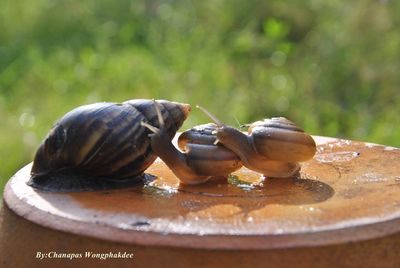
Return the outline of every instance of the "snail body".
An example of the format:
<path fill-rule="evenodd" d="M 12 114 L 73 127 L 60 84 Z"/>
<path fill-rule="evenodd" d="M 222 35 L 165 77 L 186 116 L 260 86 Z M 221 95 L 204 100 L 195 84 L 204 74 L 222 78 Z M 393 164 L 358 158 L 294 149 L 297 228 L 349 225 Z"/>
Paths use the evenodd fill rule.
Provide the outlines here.
<path fill-rule="evenodd" d="M 267 177 L 289 177 L 299 171 L 300 167 L 298 163 L 312 158 L 316 151 L 316 144 L 312 137 L 289 120 L 283 117 L 276 117 L 255 122 L 248 128 L 248 133 L 244 133 L 232 127 L 222 124 L 218 119 L 203 108 L 199 107 L 213 119 L 217 126 L 214 133 L 220 143 L 238 155 L 245 167 L 263 174 Z"/>
<path fill-rule="evenodd" d="M 142 126 L 141 122 L 147 122 L 152 125 L 158 126 L 159 121 L 154 109 L 154 100 L 137 99 L 119 103 L 97 103 L 78 107 L 64 115 L 53 127 L 36 152 L 31 172 L 31 178 L 27 183 L 35 188 L 51 191 L 76 191 L 115 188 L 140 182 L 144 171 L 153 163 L 157 156 L 152 149 L 148 136 L 150 131 Z M 186 118 L 190 110 L 189 105 L 163 100 L 157 101 L 164 124 L 166 138 L 171 140 Z"/>
<path fill-rule="evenodd" d="M 151 140 L 151 146 L 154 151 L 166 164 L 183 184 L 197 184 L 204 183 L 212 177 L 219 176 L 226 176 L 238 169 L 242 166 L 241 162 L 238 156 L 228 149 L 216 142 L 216 137 L 213 133 L 215 130 L 215 124 L 207 124 L 198 126 L 182 133 L 178 139 L 178 145 L 181 151 L 177 149 L 167 135 L 163 120 L 159 115 L 159 128 L 144 122 L 143 125 L 150 129 L 153 133 L 149 135 Z M 160 114 L 159 108 L 156 105 L 156 110 Z"/>
<path fill-rule="evenodd" d="M 180 134 L 178 138 L 178 147 L 187 154 L 187 161 L 189 166 L 198 174 L 217 176 L 226 176 L 238 169 L 242 166 L 240 159 L 236 154 L 219 143 L 218 144 L 217 137 L 213 133 L 216 128 L 216 124 L 204 124 L 192 128 Z"/>

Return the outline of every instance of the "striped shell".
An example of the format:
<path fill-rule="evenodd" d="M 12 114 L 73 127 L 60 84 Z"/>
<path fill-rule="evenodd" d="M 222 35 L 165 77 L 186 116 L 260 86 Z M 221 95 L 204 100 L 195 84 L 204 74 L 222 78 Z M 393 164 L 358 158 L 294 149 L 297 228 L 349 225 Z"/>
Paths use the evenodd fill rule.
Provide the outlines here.
<path fill-rule="evenodd" d="M 217 127 L 214 123 L 210 123 L 197 126 L 182 133 L 178 139 L 178 147 L 187 154 L 187 163 L 198 175 L 219 176 L 226 176 L 238 169 L 242 166 L 239 157 L 226 147 L 219 143 L 215 144 L 217 139 L 213 131 L 215 131 Z"/>
<path fill-rule="evenodd" d="M 250 125 L 248 132 L 252 141 L 253 147 L 257 152 L 257 153 L 266 157 L 272 160 L 287 162 L 300 162 L 305 161 L 313 157 L 316 151 L 316 147 L 315 142 L 311 136 L 292 122 L 284 117 L 273 117 L 273 118 L 255 122 Z"/>
<path fill-rule="evenodd" d="M 69 112 L 58 120 L 36 152 L 31 172 L 31 178 L 28 184 L 36 188 L 53 191 L 74 191 L 103 189 L 120 187 L 141 181 L 139 178 L 148 167 L 152 164 L 156 157 L 151 148 L 148 136 L 151 132 L 140 124 L 144 121 L 158 128 L 159 124 L 153 100 L 138 99 L 127 101 L 123 103 L 97 103 L 79 107 Z M 191 110 L 189 105 L 163 100 L 158 100 L 167 131 L 171 140 Z"/>

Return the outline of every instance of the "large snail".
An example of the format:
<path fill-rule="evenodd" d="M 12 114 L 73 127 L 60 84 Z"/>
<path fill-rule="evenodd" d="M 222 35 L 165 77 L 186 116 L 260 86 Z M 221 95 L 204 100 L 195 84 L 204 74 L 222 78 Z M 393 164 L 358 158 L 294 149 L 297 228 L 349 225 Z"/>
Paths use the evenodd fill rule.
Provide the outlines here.
<path fill-rule="evenodd" d="M 33 187 L 50 191 L 78 191 L 114 188 L 132 184 L 140 181 L 144 171 L 153 163 L 157 156 L 151 148 L 148 136 L 150 134 L 149 130 L 141 125 L 142 121 L 155 126 L 159 126 L 159 116 L 161 116 L 165 133 L 165 138 L 171 140 L 187 117 L 190 110 L 190 105 L 162 100 L 157 100 L 158 114 L 156 114 L 154 107 L 156 101 L 141 99 L 117 103 L 97 103 L 79 107 L 64 115 L 53 127 L 36 152 L 31 172 L 31 178 L 27 183 Z"/>
<path fill-rule="evenodd" d="M 156 153 L 169 167 L 184 184 L 196 184 L 205 182 L 212 176 L 225 176 L 241 167 L 242 164 L 248 168 L 261 173 L 269 177 L 290 177 L 300 169 L 298 162 L 305 161 L 313 157 L 316 151 L 316 146 L 313 138 L 287 119 L 282 117 L 262 120 L 251 124 L 246 134 L 232 127 L 224 125 L 214 116 L 203 108 L 199 106 L 216 123 L 203 125 L 182 133 L 178 139 L 178 144 L 183 152 L 179 151 L 168 139 L 163 123 L 159 123 L 160 129 L 146 123 L 142 123 L 154 133 L 150 135 L 152 148 Z M 163 119 L 159 115 L 159 120 Z"/>

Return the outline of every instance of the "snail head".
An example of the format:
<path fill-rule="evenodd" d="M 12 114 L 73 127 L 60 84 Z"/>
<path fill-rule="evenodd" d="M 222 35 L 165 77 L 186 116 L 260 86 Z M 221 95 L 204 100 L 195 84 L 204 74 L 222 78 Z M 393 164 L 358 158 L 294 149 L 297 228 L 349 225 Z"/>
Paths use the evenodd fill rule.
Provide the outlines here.
<path fill-rule="evenodd" d="M 216 124 L 216 129 L 211 133 L 216 135 L 217 139 L 214 144 L 216 144 L 221 141 L 226 141 L 232 137 L 232 133 L 234 133 L 238 131 L 234 128 L 223 123 L 214 115 L 210 112 L 204 108 L 198 105 L 196 107 L 200 109 L 202 111 Z"/>
<path fill-rule="evenodd" d="M 159 124 L 159 128 L 158 128 L 143 121 L 141 121 L 141 125 L 149 129 L 152 133 L 148 135 L 150 136 L 148 137 L 152 137 L 155 135 L 159 134 L 163 131 L 165 130 L 165 122 L 163 116 L 162 118 L 161 110 L 159 106 L 160 105 L 157 101 L 153 99 L 153 101 L 157 116 Z"/>

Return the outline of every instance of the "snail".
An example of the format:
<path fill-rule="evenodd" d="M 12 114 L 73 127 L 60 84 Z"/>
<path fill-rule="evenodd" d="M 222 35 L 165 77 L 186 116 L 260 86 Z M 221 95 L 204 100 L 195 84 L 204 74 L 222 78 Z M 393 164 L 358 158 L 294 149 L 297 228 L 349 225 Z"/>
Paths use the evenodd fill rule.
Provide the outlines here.
<path fill-rule="evenodd" d="M 313 138 L 289 120 L 283 117 L 276 117 L 252 123 L 248 130 L 248 135 L 232 127 L 224 125 L 214 116 L 202 107 L 197 106 L 204 112 L 216 123 L 206 124 L 195 127 L 181 134 L 178 139 L 178 145 L 183 152 L 179 151 L 168 138 L 159 106 L 155 105 L 159 120 L 159 129 L 145 122 L 141 124 L 152 131 L 150 135 L 151 145 L 156 154 L 161 158 L 180 180 L 183 184 L 197 184 L 205 182 L 213 176 L 226 176 L 238 169 L 243 165 L 250 169 L 261 173 L 267 177 L 289 177 L 299 171 L 300 167 L 299 162 L 305 161 L 313 157 L 316 151 L 316 146 Z"/>
<path fill-rule="evenodd" d="M 197 184 L 204 183 L 212 177 L 219 176 L 226 176 L 238 169 L 242 166 L 241 162 L 238 156 L 230 150 L 221 145 L 216 143 L 216 136 L 212 134 L 215 129 L 215 124 L 210 124 L 200 125 L 182 133 L 178 138 L 178 146 L 183 151 L 179 151 L 172 143 L 168 136 L 167 129 L 160 112 L 160 108 L 156 104 L 155 108 L 159 119 L 159 128 L 143 121 L 142 125 L 150 129 L 153 133 L 149 135 L 153 151 L 161 158 L 183 184 Z"/>
<path fill-rule="evenodd" d="M 196 173 L 211 176 L 226 176 L 238 169 L 242 167 L 242 164 L 239 157 L 233 152 L 218 142 L 216 137 L 213 133 L 215 130 L 215 124 L 204 124 L 202 125 L 196 126 L 180 134 L 178 138 L 178 146 L 187 156 L 187 162 Z"/>
<path fill-rule="evenodd" d="M 162 118 L 165 139 L 171 140 L 186 119 L 190 110 L 190 105 L 162 100 L 157 100 L 158 114 L 155 113 L 154 106 L 155 101 L 142 99 L 137 99 L 119 103 L 97 103 L 81 106 L 70 111 L 57 121 L 36 152 L 31 171 L 31 177 L 27 185 L 43 190 L 54 191 L 79 191 L 115 188 L 132 185 L 143 180 L 145 176 L 143 172 L 154 162 L 157 156 L 151 148 L 149 137 L 149 130 L 141 125 L 142 121 L 158 127 L 159 117 Z"/>
<path fill-rule="evenodd" d="M 248 133 L 246 134 L 232 127 L 225 125 L 204 108 L 197 106 L 204 112 L 215 122 L 216 126 L 214 133 L 221 144 L 232 151 L 238 156 L 245 167 L 260 173 L 267 177 L 290 177 L 301 169 L 298 162 L 302 162 L 312 158 L 316 151 L 316 144 L 312 137 L 289 120 L 283 117 L 275 117 L 255 122 L 249 125 Z"/>

